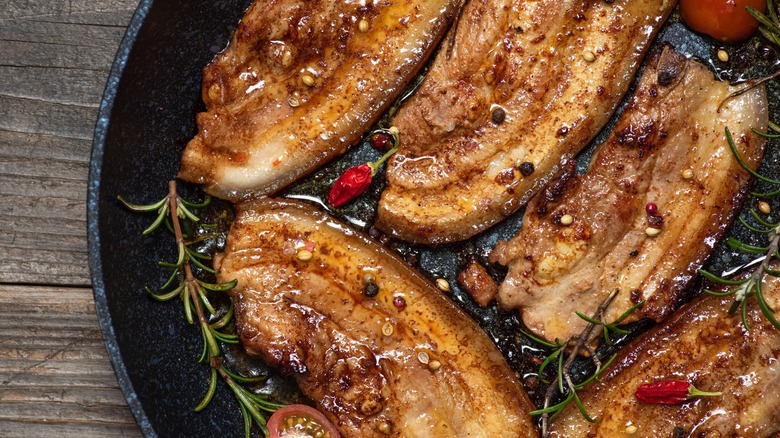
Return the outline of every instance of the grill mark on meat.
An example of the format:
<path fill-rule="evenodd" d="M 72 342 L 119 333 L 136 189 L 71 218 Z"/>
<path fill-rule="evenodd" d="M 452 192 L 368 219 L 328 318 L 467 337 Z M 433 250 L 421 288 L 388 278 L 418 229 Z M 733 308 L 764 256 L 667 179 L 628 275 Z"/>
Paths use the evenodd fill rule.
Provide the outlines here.
<path fill-rule="evenodd" d="M 622 290 L 605 315 L 605 320 L 614 320 L 639 301 L 646 301 L 626 322 L 645 317 L 661 321 L 678 305 L 682 292 L 725 231 L 740 204 L 750 178 L 730 151 L 722 130 L 727 126 L 734 132 L 739 152 L 752 167 L 760 161 L 766 141 L 750 131 L 767 129 L 767 106 L 765 89 L 757 88 L 729 101 L 719 110 L 722 101 L 739 88 L 715 81 L 709 70 L 666 47 L 649 61 L 635 95 L 608 140 L 595 151 L 587 175 L 563 177 L 569 181 L 549 183 L 549 188 L 530 202 L 519 233 L 508 242 L 499 242 L 488 259 L 510 267 L 497 299 L 503 309 L 519 309 L 527 327 L 545 339 L 567 339 L 581 332 L 586 323 L 575 315 L 575 310 L 591 315 L 611 290 Z M 662 63 L 678 75 L 667 85 L 659 84 L 658 68 Z M 650 202 L 657 204 L 658 214 L 650 218 L 644 206 Z M 567 227 L 560 224 L 562 214 L 572 215 L 573 223 Z M 650 238 L 645 231 L 649 227 L 660 227 L 660 234 Z M 692 170 L 694 177 L 686 180 L 681 176 L 684 170 Z"/>

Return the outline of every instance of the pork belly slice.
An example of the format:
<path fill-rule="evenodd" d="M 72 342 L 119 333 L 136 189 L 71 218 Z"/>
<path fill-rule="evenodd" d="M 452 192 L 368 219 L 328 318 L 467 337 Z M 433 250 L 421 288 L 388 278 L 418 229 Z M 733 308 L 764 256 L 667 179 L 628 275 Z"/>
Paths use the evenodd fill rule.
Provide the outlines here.
<path fill-rule="evenodd" d="M 376 226 L 398 238 L 418 243 L 436 244 L 468 239 L 518 210 L 560 166 L 561 160 L 573 156 L 591 140 L 607 122 L 628 87 L 651 39 L 677 2 L 669 0 L 591 0 L 471 0 L 467 4 L 457 26 L 452 51 L 440 51 L 418 92 L 402 107 L 392 123 L 401 131 L 401 148 L 389 164 L 387 172 L 388 185 L 381 197 Z"/>
<path fill-rule="evenodd" d="M 602 374 L 601 381 L 589 386 L 579 394 L 587 411 L 598 419 L 598 423 L 588 423 L 573 405 L 557 420 L 552 423 L 551 437 L 610 437 L 628 436 L 627 432 L 635 431 L 633 437 L 734 437 L 757 438 L 776 436 L 780 431 L 780 334 L 761 313 L 752 296 L 748 312 L 749 332 L 744 329 L 739 312 L 731 316 L 727 312 L 734 297 L 705 296 L 681 309 L 661 325 L 637 339 L 633 344 L 621 351 L 612 366 Z M 721 396 L 693 399 L 681 405 L 668 406 L 641 403 L 633 395 L 640 384 L 673 379 L 685 380 L 704 391 L 722 392 Z M 776 310 L 780 304 L 780 280 L 768 277 L 764 293 L 767 301 Z"/>
<path fill-rule="evenodd" d="M 565 174 L 529 203 L 519 233 L 508 242 L 499 242 L 488 259 L 510 267 L 507 276 L 499 288 L 498 303 L 505 309 L 519 309 L 526 326 L 542 338 L 565 340 L 577 334 L 587 325 L 574 311 L 591 315 L 610 293 L 620 291 L 606 313 L 606 321 L 613 321 L 633 305 L 644 300 L 644 304 L 629 320 L 645 317 L 660 321 L 672 311 L 682 292 L 731 222 L 749 181 L 749 174 L 741 168 L 726 141 L 724 128 L 729 126 L 741 156 L 752 166 L 756 166 L 762 156 L 766 140 L 750 131 L 767 129 L 767 99 L 763 86 L 727 100 L 728 96 L 744 87 L 716 81 L 707 69 L 666 47 L 647 65 L 634 96 L 608 140 L 597 149 L 586 175 Z M 661 217 L 660 234 L 653 237 L 647 234 L 654 221 L 646 211 L 648 202 L 658 206 L 656 216 Z M 567 214 L 573 222 L 567 226 L 560 223 Z"/>
<path fill-rule="evenodd" d="M 253 3 L 241 21 L 229 46 L 204 71 L 202 96 L 208 110 L 197 115 L 198 133 L 184 149 L 179 178 L 204 185 L 206 192 L 218 197 L 234 201 L 249 194 L 267 194 L 276 191 L 346 150 L 376 120 L 423 64 L 454 17 L 459 0 L 412 0 L 371 2 L 349 1 L 315 2 L 289 0 L 277 1 L 257 1 Z"/>
<path fill-rule="evenodd" d="M 373 241 L 307 205 L 289 201 L 263 200 L 240 205 L 221 260 L 220 280 L 238 279 L 235 290 L 237 331 L 246 350 L 294 375 L 302 391 L 335 423 L 344 437 L 537 437 L 537 432 L 528 413 L 533 407 L 514 373 L 484 332 L 463 311 L 397 257 Z"/>

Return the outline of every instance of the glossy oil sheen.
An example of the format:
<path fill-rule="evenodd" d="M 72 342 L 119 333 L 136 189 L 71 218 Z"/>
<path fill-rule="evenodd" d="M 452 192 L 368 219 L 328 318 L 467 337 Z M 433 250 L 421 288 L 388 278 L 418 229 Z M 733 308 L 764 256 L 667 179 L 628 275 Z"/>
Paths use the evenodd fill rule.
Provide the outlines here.
<path fill-rule="evenodd" d="M 175 252 L 164 232 L 141 238 L 140 232 L 150 223 L 151 217 L 132 213 L 118 205 L 117 194 L 137 203 L 157 201 L 166 194 L 167 181 L 176 175 L 183 146 L 195 133 L 195 115 L 203 109 L 200 86 L 202 69 L 226 46 L 249 0 L 230 0 L 199 2 L 145 0 L 141 3 L 117 55 L 99 113 L 90 169 L 88 212 L 90 262 L 98 314 L 110 354 L 120 385 L 145 437 L 179 437 L 185 430 L 189 437 L 243 437 L 241 417 L 232 395 L 220 384 L 213 404 L 199 415 L 193 411 L 206 389 L 208 367 L 197 363 L 201 347 L 199 330 L 184 323 L 180 302 L 156 303 L 146 296 L 142 287 L 160 285 L 168 275 L 155 264 L 160 259 L 172 260 Z M 540 348 L 518 334 L 517 318 L 499 313 L 495 307 L 480 309 L 456 283 L 457 272 L 471 255 L 482 261 L 499 238 L 510 238 L 519 226 L 522 211 L 486 232 L 459 245 L 447 245 L 434 249 L 389 243 L 428 276 L 446 278 L 453 289 L 452 298 L 482 325 L 516 371 L 524 375 L 536 369 L 533 358 L 542 354 Z M 365 144 L 286 191 L 285 196 L 306 200 L 328 210 L 323 200 L 331 183 L 345 168 L 380 157 Z M 722 77 L 747 78 L 772 69 L 777 61 L 770 49 L 767 59 L 756 56 L 764 51 L 756 39 L 731 49 L 732 62 L 727 66 L 716 61 L 709 63 Z M 711 40 L 691 33 L 675 17 L 662 29 L 652 51 L 662 42 L 672 42 L 684 54 L 705 59 L 714 58 L 717 47 Z M 369 230 L 383 180 L 378 176 L 366 195 L 334 213 L 358 229 Z M 747 261 L 720 247 L 711 261 L 711 267 L 719 272 Z M 780 159 L 776 145 L 770 145 L 763 169 L 777 177 Z M 769 84 L 770 114 L 780 114 L 775 84 Z M 201 194 L 194 186 L 184 186 L 186 195 L 196 199 Z M 592 146 L 581 157 L 580 163 L 587 163 Z M 490 273 L 500 279 L 502 272 L 490 266 Z M 604 139 L 611 128 L 610 124 L 594 143 Z M 530 394 L 538 396 L 540 390 L 528 387 Z"/>

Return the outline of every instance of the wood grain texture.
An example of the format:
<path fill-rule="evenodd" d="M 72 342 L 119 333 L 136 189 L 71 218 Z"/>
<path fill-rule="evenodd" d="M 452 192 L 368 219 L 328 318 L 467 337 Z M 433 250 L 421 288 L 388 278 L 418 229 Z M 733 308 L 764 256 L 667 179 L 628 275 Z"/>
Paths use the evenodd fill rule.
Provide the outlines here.
<path fill-rule="evenodd" d="M 0 195 L 7 207 L 0 210 L 0 283 L 19 283 L 90 286 L 86 238 L 86 187 L 92 135 L 102 92 L 117 48 L 138 0 L 63 1 L 57 0 L 25 1 L 11 0 L 0 5 Z"/>
<path fill-rule="evenodd" d="M 94 125 L 105 84 L 117 48 L 139 0 L 0 0 L 0 199 L 4 200 L 0 213 L 0 437 L 137 437 L 141 435 L 119 389 L 97 321 L 87 261 L 86 200 L 88 170 Z"/>
<path fill-rule="evenodd" d="M 0 388 L 0 437 L 58 436 L 62 437 L 138 437 L 140 433 L 119 390 L 98 325 L 91 288 L 15 286 L 0 285 Z"/>

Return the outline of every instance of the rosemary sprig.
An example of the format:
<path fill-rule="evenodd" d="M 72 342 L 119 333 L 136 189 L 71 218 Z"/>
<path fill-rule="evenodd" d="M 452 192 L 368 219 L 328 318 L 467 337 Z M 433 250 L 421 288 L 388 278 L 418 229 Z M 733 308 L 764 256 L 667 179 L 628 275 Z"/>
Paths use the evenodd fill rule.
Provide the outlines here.
<path fill-rule="evenodd" d="M 554 350 L 541 364 L 538 372 L 540 376 L 548 367 L 554 363 L 557 369 L 556 376 L 546 390 L 543 408 L 529 412 L 533 416 L 541 415 L 542 431 L 542 437 L 547 437 L 549 433 L 548 426 L 573 401 L 583 417 L 590 422 L 599 421 L 590 416 L 580 399 L 577 392 L 593 381 L 598 379 L 603 372 L 612 362 L 616 358 L 615 354 L 603 364 L 591 346 L 592 336 L 597 327 L 602 327 L 604 338 L 608 345 L 612 345 L 609 333 L 627 334 L 628 332 L 619 327 L 622 322 L 643 305 L 643 300 L 630 308 L 614 321 L 606 323 L 603 318 L 605 312 L 617 295 L 618 291 L 612 293 L 599 306 L 593 316 L 588 316 L 580 312 L 575 312 L 578 316 L 588 322 L 586 328 L 580 333 L 574 346 L 567 354 L 570 344 L 556 339 L 553 344 L 526 333 L 532 340 Z M 582 351 L 588 353 L 595 366 L 595 371 L 587 378 L 581 382 L 575 384 L 571 375 L 571 371 L 575 358 L 579 356 Z M 555 405 L 551 405 L 553 399 L 558 394 L 565 398 Z"/>
<path fill-rule="evenodd" d="M 767 16 L 751 6 L 746 7 L 747 11 L 760 23 L 759 31 L 767 40 L 776 45 L 780 46 L 780 21 L 778 18 L 777 10 L 773 0 L 767 0 Z"/>
<path fill-rule="evenodd" d="M 144 213 L 155 212 L 157 216 L 150 226 L 143 231 L 144 235 L 150 234 L 165 224 L 167 229 L 173 233 L 177 250 L 176 262 L 159 261 L 158 266 L 172 271 L 167 280 L 156 293 L 146 286 L 147 295 L 158 301 L 168 301 L 178 296 L 183 303 L 184 315 L 188 323 L 193 324 L 197 321 L 203 340 L 203 348 L 199 359 L 199 363 L 208 363 L 211 368 L 208 388 L 203 398 L 194 410 L 198 413 L 208 406 L 213 399 L 219 377 L 227 384 L 236 398 L 244 418 L 245 436 L 249 437 L 253 422 L 264 434 L 268 434 L 266 423 L 268 415 L 284 405 L 269 401 L 267 396 L 256 394 L 241 385 L 262 382 L 266 377 L 246 378 L 233 373 L 224 365 L 220 343 L 235 344 L 239 342 L 238 336 L 227 330 L 234 317 L 234 303 L 231 297 L 228 310 L 221 316 L 209 298 L 210 293 L 226 293 L 236 286 L 237 280 L 220 283 L 211 283 L 195 276 L 193 266 L 208 274 L 217 274 L 216 270 L 207 265 L 212 258 L 189 247 L 201 239 L 186 240 L 185 228 L 192 229 L 200 222 L 200 218 L 193 213 L 192 209 L 202 208 L 210 204 L 208 196 L 202 203 L 189 202 L 178 195 L 176 182 L 172 180 L 169 184 L 169 194 L 161 200 L 147 205 L 132 204 L 119 196 L 118 200 L 131 210 Z"/>
<path fill-rule="evenodd" d="M 701 275 L 712 282 L 729 287 L 723 292 L 719 292 L 708 289 L 704 290 L 709 294 L 720 296 L 734 296 L 734 302 L 729 310 L 732 314 L 739 310 L 745 330 L 750 330 L 747 318 L 747 306 L 750 298 L 754 296 L 760 309 L 767 320 L 779 331 L 780 325 L 775 315 L 775 311 L 764 299 L 762 286 L 767 275 L 776 277 L 780 277 L 780 271 L 770 268 L 774 263 L 780 259 L 778 248 L 780 241 L 780 221 L 773 222 L 763 217 L 755 208 L 751 208 L 750 215 L 755 223 L 751 224 L 744 218 L 739 217 L 739 223 L 755 233 L 767 235 L 769 242 L 767 246 L 757 246 L 744 243 L 734 238 L 727 239 L 726 244 L 737 251 L 748 254 L 760 255 L 761 262 L 747 278 L 729 279 L 717 275 L 703 269 L 699 270 Z M 751 175 L 764 182 L 773 185 L 780 185 L 780 181 L 765 177 L 753 169 L 749 167 L 739 153 L 729 129 L 725 128 L 726 137 L 730 148 L 741 166 Z M 751 193 L 759 198 L 777 195 L 779 190 L 765 193 Z M 777 134 L 765 133 L 755 130 L 756 134 L 769 138 L 776 138 Z M 775 132 L 780 132 L 780 127 L 770 122 L 770 129 Z M 768 5 L 772 12 L 774 7 L 770 1 Z M 771 14 L 775 22 L 777 22 L 777 15 Z"/>

